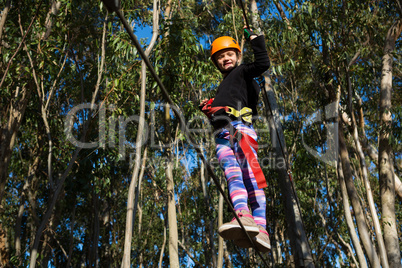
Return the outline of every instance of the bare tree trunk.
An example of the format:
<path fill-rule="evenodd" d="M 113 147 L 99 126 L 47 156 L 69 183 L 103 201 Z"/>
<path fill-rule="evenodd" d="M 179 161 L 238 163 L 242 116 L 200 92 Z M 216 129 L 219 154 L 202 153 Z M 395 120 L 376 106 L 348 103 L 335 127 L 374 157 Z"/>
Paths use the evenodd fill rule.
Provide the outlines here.
<path fill-rule="evenodd" d="M 378 156 L 378 152 L 376 148 L 373 145 L 369 144 L 369 143 L 366 137 L 364 137 L 362 141 L 362 145 L 365 151 L 367 151 L 369 156 L 371 160 L 376 166 L 379 170 Z M 402 185 L 401 181 L 394 171 L 395 191 L 395 195 L 402 199 Z"/>
<path fill-rule="evenodd" d="M 2 35 L 5 28 L 4 26 L 6 21 L 7 16 L 11 6 L 11 0 L 8 0 L 6 3 L 4 8 L 1 14 L 0 23 L 0 51 L 1 53 L 2 41 Z"/>
<path fill-rule="evenodd" d="M 271 245 L 272 243 L 274 246 L 274 248 L 272 252 L 274 264 L 283 264 L 283 259 L 281 247 L 280 248 L 279 232 L 282 232 L 282 230 L 279 230 L 279 225 L 277 221 L 274 223 L 273 223 L 275 227 L 274 230 L 273 239 L 275 241 L 271 241 Z"/>
<path fill-rule="evenodd" d="M 178 248 L 178 232 L 176 210 L 176 204 L 174 188 L 173 166 L 174 166 L 171 148 L 168 148 L 167 151 L 166 173 L 167 193 L 167 205 L 168 215 L 169 245 L 169 257 L 170 267 L 180 267 L 179 261 Z M 166 103 L 165 114 L 165 121 L 167 132 L 167 141 L 170 142 L 170 132 L 169 128 L 170 120 L 170 105 Z"/>
<path fill-rule="evenodd" d="M 402 30 L 402 21 L 400 20 L 393 24 L 389 30 L 385 41 L 384 54 L 382 61 L 382 72 L 380 98 L 380 116 L 381 122 L 379 140 L 379 175 L 382 210 L 382 219 L 384 230 L 384 238 L 390 267 L 394 268 L 401 267 L 401 257 L 396 223 L 395 208 L 395 185 L 394 174 L 393 155 L 392 148 L 390 143 L 392 118 L 391 110 L 392 106 L 391 102 L 392 96 L 392 79 L 393 57 L 392 53 L 395 48 L 395 43 L 401 34 Z"/>
<path fill-rule="evenodd" d="M 0 263 L 1 267 L 7 267 L 6 265 L 10 264 L 9 263 L 9 256 L 8 241 L 6 233 L 2 226 L 1 222 L 0 224 Z"/>
<path fill-rule="evenodd" d="M 170 267 L 179 267 L 178 244 L 178 232 L 176 210 L 176 206 L 174 188 L 173 167 L 174 167 L 172 151 L 170 147 L 167 150 L 166 174 L 167 192 L 167 201 L 168 233 L 168 237 L 169 259 Z M 167 139 L 166 137 L 167 144 L 171 142 L 172 138 L 170 134 L 170 104 L 166 103 L 165 108 L 165 119 Z M 172 14 L 171 10 L 172 10 L 173 1 L 169 0 L 166 7 L 165 14 L 165 20 L 170 19 Z M 166 32 L 164 37 L 166 38 L 169 36 L 169 32 Z"/>
<path fill-rule="evenodd" d="M 44 40 L 48 38 L 50 34 L 53 27 L 54 21 L 56 17 L 61 6 L 61 1 L 53 1 L 49 12 L 48 13 L 45 22 L 45 27 L 46 31 L 43 33 L 41 38 Z"/>
<path fill-rule="evenodd" d="M 353 179 L 349 158 L 349 155 L 345 144 L 342 120 L 339 120 L 339 129 L 338 133 L 339 141 L 340 156 L 342 165 L 342 168 L 344 176 L 348 194 L 352 204 L 353 209 L 355 213 L 355 217 L 357 225 L 359 232 L 359 236 L 363 244 L 363 246 L 368 256 L 371 266 L 376 268 L 380 268 L 380 263 L 376 252 L 370 236 L 369 230 L 366 223 L 365 218 L 364 211 L 360 203 L 359 197 L 356 190 Z"/>
<path fill-rule="evenodd" d="M 144 150 L 141 169 L 139 177 L 138 184 L 135 191 L 135 197 L 134 208 L 138 210 L 138 240 L 141 240 L 143 227 L 142 224 L 142 217 L 143 215 L 141 206 L 139 202 L 138 201 L 141 195 L 142 198 L 142 187 L 141 189 L 143 175 L 144 175 L 147 157 L 148 148 L 146 147 Z M 140 267 L 143 267 L 143 252 L 142 250 L 140 254 L 139 263 Z M 136 210 L 134 210 L 134 215 L 136 215 Z"/>
<path fill-rule="evenodd" d="M 162 268 L 162 263 L 164 252 L 165 247 L 167 238 L 166 233 L 166 225 L 164 225 L 163 238 L 163 242 L 161 248 L 160 254 L 158 267 L 161 268 Z"/>
<path fill-rule="evenodd" d="M 366 194 L 370 210 L 378 244 L 382 267 L 384 268 L 388 268 L 388 260 L 381 229 L 376 209 L 372 192 L 369 180 L 368 175 L 367 167 L 365 162 L 365 158 L 359 138 L 356 119 L 355 120 L 353 105 L 353 98 L 352 85 L 350 80 L 349 71 L 350 70 L 346 69 L 346 74 L 348 93 L 348 105 L 350 112 L 352 122 L 352 134 L 355 145 L 355 148 L 359 157 L 362 174 L 364 185 L 366 189 Z"/>
<path fill-rule="evenodd" d="M 12 149 L 15 143 L 17 133 L 21 124 L 26 108 L 28 101 L 32 91 L 29 85 L 21 87 L 23 88 L 17 87 L 15 92 L 14 97 L 10 102 L 9 106 L 9 113 L 7 122 L 5 127 L 1 126 L 0 133 L 0 197 L 0 201 L 2 200 L 6 183 L 8 178 L 7 172 L 11 157 Z"/>
<path fill-rule="evenodd" d="M 377 148 L 376 148 L 371 144 L 369 144 L 367 137 L 365 133 L 363 133 L 363 137 L 361 139 L 361 144 L 363 148 L 364 151 L 366 151 L 371 160 L 376 166 L 378 168 L 379 168 L 378 157 L 378 153 Z M 395 189 L 395 193 L 401 200 L 402 198 L 402 183 L 398 176 L 397 176 L 394 171 Z M 341 116 L 342 116 L 344 122 L 348 122 L 349 127 L 351 125 L 350 121 L 352 120 L 350 118 L 344 111 Z"/>
<path fill-rule="evenodd" d="M 226 265 L 225 267 L 229 267 L 232 268 L 233 266 L 233 265 L 226 246 L 226 244 L 222 239 L 223 243 L 223 249 L 224 255 L 223 257 L 225 261 Z"/>
<path fill-rule="evenodd" d="M 250 0 L 250 3 L 251 21 L 252 26 L 256 28 L 252 30 L 259 34 L 261 34 L 261 29 L 259 21 L 260 15 L 259 17 L 258 9 L 257 5 L 256 0 Z"/>
<path fill-rule="evenodd" d="M 208 194 L 206 181 L 208 177 L 206 175 L 205 170 L 205 166 L 203 162 L 201 162 L 200 173 L 200 177 L 203 194 L 205 206 L 206 211 L 207 211 L 206 215 L 209 215 L 205 218 L 205 222 L 206 222 L 210 222 L 208 228 L 205 228 L 206 232 L 205 237 L 206 235 L 206 248 L 210 249 L 211 253 L 208 257 L 208 261 L 210 257 L 212 262 L 213 267 L 217 267 L 217 262 L 216 258 L 214 240 L 213 233 L 214 227 L 214 220 L 212 217 L 207 217 L 211 214 L 211 209 L 210 198 Z M 200 146 L 200 151 L 204 151 L 202 143 Z M 208 221 L 207 220 L 207 218 L 209 218 Z"/>
<path fill-rule="evenodd" d="M 141 84 L 140 107 L 140 117 L 138 131 L 136 141 L 136 150 L 134 168 L 129 188 L 128 194 L 127 207 L 126 224 L 125 235 L 124 252 L 121 267 L 126 268 L 130 267 L 131 246 L 133 230 L 133 221 L 135 217 L 133 212 L 135 208 L 134 204 L 134 200 L 135 188 L 137 183 L 139 170 L 141 165 L 141 150 L 143 139 L 143 135 L 145 120 L 144 118 L 145 114 L 145 105 L 146 83 L 146 66 L 144 61 L 142 61 L 141 70 Z M 153 5 L 153 34 L 150 43 L 148 47 L 145 51 L 145 55 L 148 56 L 153 48 L 158 36 L 159 30 L 159 9 L 158 0 L 154 0 Z"/>
<path fill-rule="evenodd" d="M 301 211 L 299 210 L 297 197 L 295 191 L 292 190 L 294 186 L 288 174 L 287 165 L 282 165 L 282 167 L 277 170 L 282 191 L 284 195 L 285 207 L 287 221 L 290 238 L 296 261 L 298 266 L 310 267 L 314 267 L 314 263 L 310 246 L 304 229 L 304 225 L 302 221 Z M 264 73 L 265 85 L 265 89 L 263 93 L 266 110 L 270 108 L 268 115 L 268 121 L 270 125 L 270 129 L 273 145 L 276 150 L 276 155 L 277 163 L 286 163 L 288 156 L 284 136 L 279 118 L 279 114 L 276 101 L 275 95 L 272 88 L 271 81 L 268 75 Z M 250 0 L 250 9 L 252 13 L 252 27 L 261 32 L 258 19 L 258 8 L 255 0 Z M 282 18 L 287 22 L 286 15 Z"/>
<path fill-rule="evenodd" d="M 359 239 L 356 232 L 352 216 L 351 214 L 349 201 L 346 187 L 342 168 L 342 164 L 341 161 L 338 161 L 338 176 L 342 198 L 346 222 L 351 239 L 357 256 L 359 260 L 360 266 L 363 268 L 368 268 L 365 256 L 360 244 Z"/>
<path fill-rule="evenodd" d="M 265 81 L 264 99 L 267 112 L 268 121 L 270 125 L 270 129 L 273 147 L 275 147 L 276 153 L 276 163 L 281 163 L 277 168 L 281 188 L 283 195 L 283 199 L 285 203 L 285 210 L 288 230 L 291 246 L 297 267 L 315 267 L 309 242 L 304 229 L 304 225 L 302 221 L 301 211 L 299 209 L 296 193 L 294 190 L 294 186 L 287 169 L 286 160 L 288 156 L 285 143 L 284 136 L 279 118 L 279 114 L 275 97 L 268 75 L 264 75 Z"/>

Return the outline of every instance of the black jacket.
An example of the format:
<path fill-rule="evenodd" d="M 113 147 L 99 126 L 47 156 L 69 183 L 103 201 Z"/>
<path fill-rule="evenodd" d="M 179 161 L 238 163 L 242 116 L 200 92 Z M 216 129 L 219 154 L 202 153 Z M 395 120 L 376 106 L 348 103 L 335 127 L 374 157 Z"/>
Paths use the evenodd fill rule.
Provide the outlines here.
<path fill-rule="evenodd" d="M 257 82 L 253 78 L 260 76 L 265 71 L 270 67 L 270 62 L 265 45 L 264 36 L 261 35 L 250 41 L 254 56 L 254 62 L 240 65 L 231 70 L 229 74 L 225 77 L 219 86 L 214 100 L 211 106 L 213 107 L 224 106 L 229 106 L 239 110 L 244 107 L 250 107 L 253 111 L 253 115 L 257 115 L 257 105 L 260 89 Z"/>

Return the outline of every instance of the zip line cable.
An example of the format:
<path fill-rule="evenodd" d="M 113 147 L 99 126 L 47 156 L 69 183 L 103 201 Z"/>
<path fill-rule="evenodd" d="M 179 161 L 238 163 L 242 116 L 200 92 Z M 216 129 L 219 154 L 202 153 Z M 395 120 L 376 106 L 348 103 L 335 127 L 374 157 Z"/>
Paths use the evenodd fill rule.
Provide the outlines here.
<path fill-rule="evenodd" d="M 192 137 L 191 138 L 190 132 L 185 122 L 180 109 L 172 100 L 164 85 L 155 71 L 147 56 L 145 54 L 141 46 L 120 9 L 120 0 L 102 0 L 110 12 L 114 11 L 120 19 L 124 27 L 129 35 L 141 57 L 147 66 L 151 74 L 154 78 L 161 90 L 163 96 L 170 105 L 174 107 L 173 112 L 177 117 L 182 125 L 182 129 L 186 137 L 187 137 L 191 144 L 196 145 L 196 143 Z M 217 188 L 222 195 L 229 208 L 234 215 L 241 228 L 253 246 L 253 247 L 262 260 L 266 267 L 268 267 L 267 263 L 260 252 L 256 248 L 254 242 L 248 234 L 238 215 L 236 213 L 230 201 L 226 195 L 220 184 L 219 180 L 216 176 L 210 164 L 205 157 L 202 151 L 197 146 L 193 146 L 195 150 L 203 162 L 206 166 L 208 173 L 213 180 Z"/>
<path fill-rule="evenodd" d="M 241 0 L 239 0 L 241 8 L 242 8 L 243 13 L 243 17 L 245 21 L 247 28 L 250 29 L 250 28 L 246 14 L 245 9 L 243 3 L 243 1 Z"/>

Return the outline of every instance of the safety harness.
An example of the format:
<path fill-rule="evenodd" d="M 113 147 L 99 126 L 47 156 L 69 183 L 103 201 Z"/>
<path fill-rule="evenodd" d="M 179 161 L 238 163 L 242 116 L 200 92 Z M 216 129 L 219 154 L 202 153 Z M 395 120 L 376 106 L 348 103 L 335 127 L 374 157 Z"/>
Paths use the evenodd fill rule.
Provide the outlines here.
<path fill-rule="evenodd" d="M 250 136 L 240 130 L 236 130 L 236 132 L 230 136 L 230 140 L 222 139 L 216 139 L 216 143 L 233 147 L 233 139 L 238 139 L 239 145 L 243 152 L 252 171 L 257 182 L 258 188 L 263 188 L 267 187 L 266 180 L 261 168 L 255 155 L 252 149 L 256 152 L 258 151 L 258 145 L 257 141 Z M 241 119 L 248 124 L 252 124 L 252 109 L 247 107 L 243 108 L 239 111 L 232 107 L 224 106 L 212 107 L 212 103 L 214 99 L 212 98 L 200 109 L 211 121 L 217 113 L 220 115 L 224 113 L 237 119 Z M 242 138 L 237 138 L 239 132 L 240 132 Z"/>
<path fill-rule="evenodd" d="M 212 103 L 214 100 L 214 98 L 212 98 L 202 107 L 200 107 L 201 111 L 211 120 L 216 115 L 220 115 L 225 113 L 230 116 L 234 117 L 237 119 L 241 119 L 247 123 L 250 124 L 252 123 L 252 109 L 247 107 L 243 108 L 239 111 L 232 107 L 228 106 L 222 106 L 212 107 Z"/>

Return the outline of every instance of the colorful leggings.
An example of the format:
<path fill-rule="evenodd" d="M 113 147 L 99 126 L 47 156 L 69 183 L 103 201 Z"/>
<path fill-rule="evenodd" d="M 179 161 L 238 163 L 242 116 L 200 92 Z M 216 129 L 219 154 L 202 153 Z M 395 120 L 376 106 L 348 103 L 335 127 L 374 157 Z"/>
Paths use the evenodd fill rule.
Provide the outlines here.
<path fill-rule="evenodd" d="M 224 128 L 216 136 L 216 151 L 219 162 L 225 174 L 227 181 L 230 198 L 233 204 L 235 211 L 244 210 L 249 211 L 248 204 L 248 199 L 249 199 L 252 212 L 255 222 L 265 228 L 266 228 L 266 199 L 264 190 L 258 188 L 256 180 L 243 152 L 238 144 L 237 140 L 233 138 L 233 143 L 228 142 L 230 139 L 230 134 L 233 134 L 233 129 L 231 130 Z M 257 136 L 255 131 L 251 125 L 247 126 L 241 121 L 233 121 L 231 124 L 235 131 L 242 132 L 256 140 Z M 257 153 L 252 149 L 256 157 L 257 157 Z"/>

